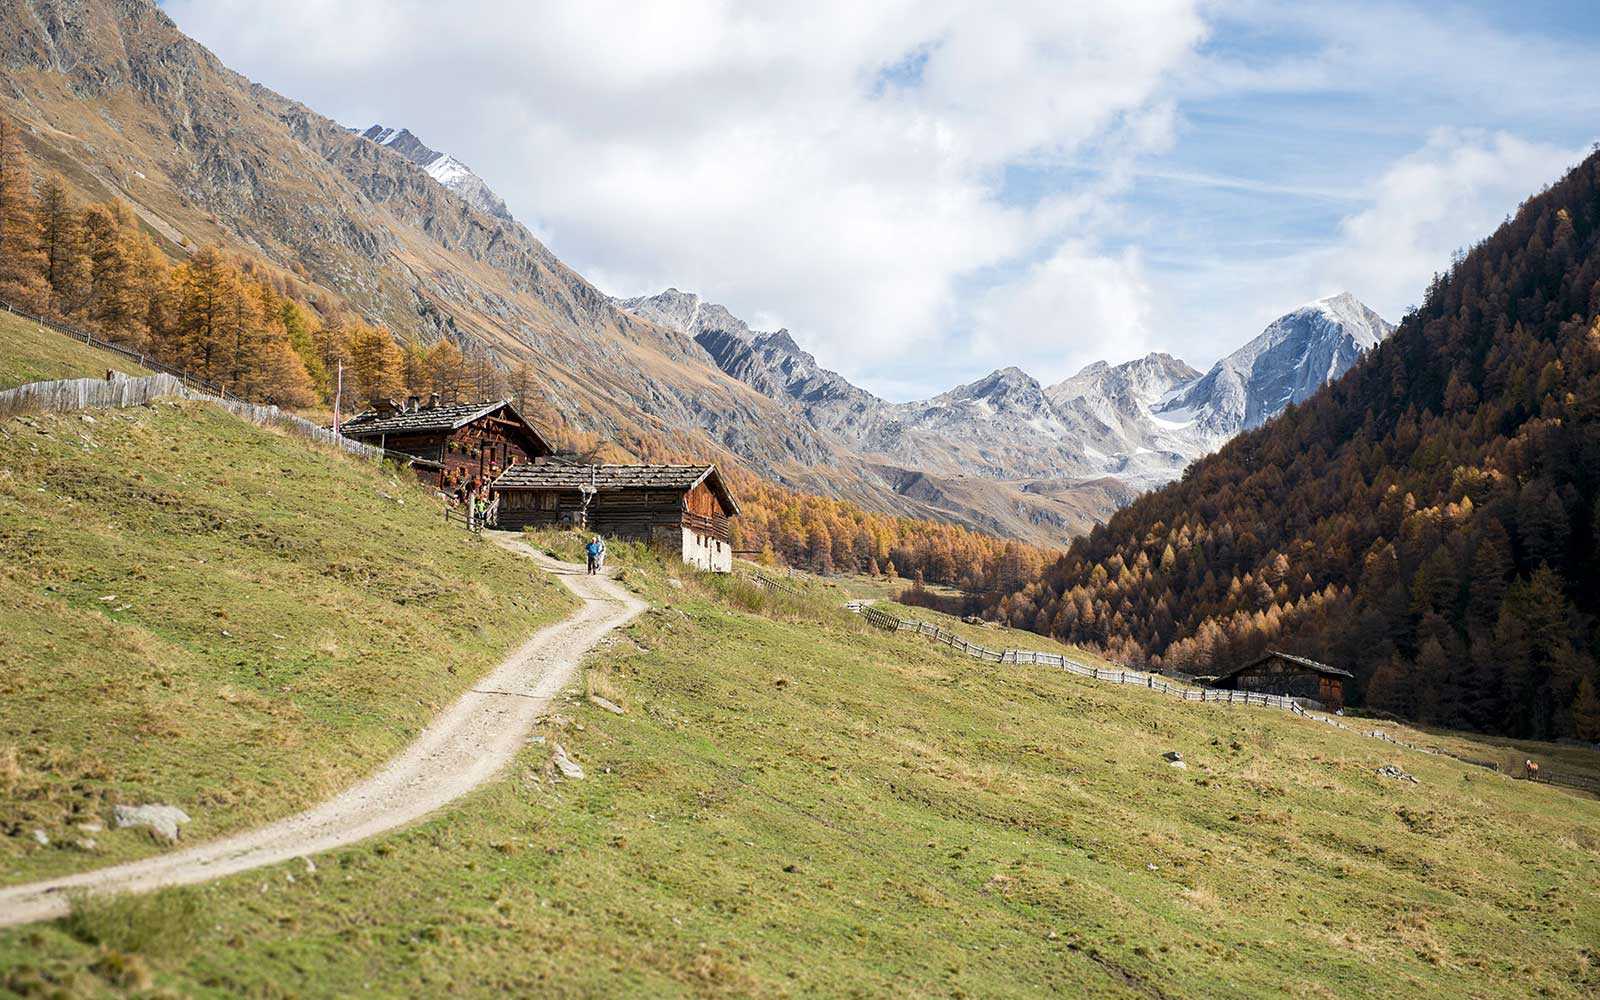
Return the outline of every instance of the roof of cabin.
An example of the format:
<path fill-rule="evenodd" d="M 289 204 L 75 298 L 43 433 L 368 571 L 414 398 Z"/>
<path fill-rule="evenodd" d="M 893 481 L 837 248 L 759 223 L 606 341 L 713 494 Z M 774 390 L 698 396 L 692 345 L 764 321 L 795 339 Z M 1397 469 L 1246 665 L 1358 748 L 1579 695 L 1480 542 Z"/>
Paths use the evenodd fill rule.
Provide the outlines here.
<path fill-rule="evenodd" d="M 1263 655 L 1247 663 L 1219 675 L 1215 680 L 1219 681 L 1234 676 L 1248 669 L 1271 659 L 1281 659 L 1294 663 L 1318 674 L 1349 679 L 1354 675 L 1347 671 L 1303 657 L 1274 650 L 1269 650 Z"/>
<path fill-rule="evenodd" d="M 520 413 L 509 399 L 500 400 L 446 404 L 383 415 L 371 410 L 341 423 L 340 430 L 346 437 L 363 438 L 396 433 L 438 431 L 452 431 L 504 409 L 509 410 L 514 419 L 524 426 L 546 451 L 553 450 L 547 441 Z"/>
<path fill-rule="evenodd" d="M 687 492 L 704 482 L 731 516 L 738 514 L 738 506 L 713 465 L 637 465 L 585 464 L 541 461 L 529 464 L 519 464 L 506 469 L 492 484 L 493 489 L 576 490 L 591 484 L 599 493 L 633 489 L 646 489 Z"/>

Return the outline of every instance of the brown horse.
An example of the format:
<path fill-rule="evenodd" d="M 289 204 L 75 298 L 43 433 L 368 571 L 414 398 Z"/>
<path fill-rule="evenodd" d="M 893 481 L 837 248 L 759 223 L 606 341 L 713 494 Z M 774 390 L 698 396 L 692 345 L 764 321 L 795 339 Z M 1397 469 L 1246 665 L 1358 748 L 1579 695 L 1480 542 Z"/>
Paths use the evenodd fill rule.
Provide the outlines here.
<path fill-rule="evenodd" d="M 1539 764 L 1529 759 L 1525 759 L 1525 777 L 1529 780 L 1539 780 Z"/>

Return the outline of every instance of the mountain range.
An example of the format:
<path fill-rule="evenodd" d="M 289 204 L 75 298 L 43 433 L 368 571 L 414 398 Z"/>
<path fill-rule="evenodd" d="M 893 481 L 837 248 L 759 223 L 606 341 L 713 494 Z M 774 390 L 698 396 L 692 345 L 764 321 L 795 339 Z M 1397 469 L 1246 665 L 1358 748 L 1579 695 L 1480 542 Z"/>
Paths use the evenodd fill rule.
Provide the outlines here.
<path fill-rule="evenodd" d="M 1192 460 L 1210 452 L 1240 431 L 1257 426 L 1336 379 L 1394 328 L 1347 292 L 1318 300 L 1286 314 L 1203 374 L 1166 352 L 1114 365 L 1100 361 L 1048 387 L 1013 366 L 926 400 L 892 404 L 818 364 L 786 331 L 757 332 L 725 308 L 675 288 L 656 295 L 616 300 L 623 309 L 692 338 L 723 371 L 787 406 L 818 432 L 879 464 L 1018 483 L 1025 490 L 1047 482 L 1070 485 L 1113 479 L 1137 491 L 1174 480 Z"/>
<path fill-rule="evenodd" d="M 180 30 L 153 0 L 19 0 L 0 44 L 0 110 L 21 124 L 32 159 L 61 174 L 80 198 L 125 201 L 174 258 L 213 243 L 261 258 L 303 283 L 311 300 L 348 306 L 407 340 L 447 339 L 500 365 L 529 362 L 538 374 L 538 400 L 580 429 L 617 440 L 669 442 L 676 452 L 732 461 L 793 489 L 849 499 L 873 509 L 956 522 L 999 535 L 1055 545 L 1101 522 L 1140 491 L 1175 477 L 1192 458 L 1313 390 L 1388 329 L 1353 299 L 1333 298 L 1293 314 L 1203 376 L 1164 354 L 1090 369 L 1048 388 L 1017 369 L 1005 369 L 931 399 L 907 404 L 883 401 L 822 367 L 785 332 L 759 333 L 718 307 L 677 291 L 619 303 L 563 263 L 512 215 L 482 178 L 404 129 L 378 125 L 354 131 L 237 74 Z"/>

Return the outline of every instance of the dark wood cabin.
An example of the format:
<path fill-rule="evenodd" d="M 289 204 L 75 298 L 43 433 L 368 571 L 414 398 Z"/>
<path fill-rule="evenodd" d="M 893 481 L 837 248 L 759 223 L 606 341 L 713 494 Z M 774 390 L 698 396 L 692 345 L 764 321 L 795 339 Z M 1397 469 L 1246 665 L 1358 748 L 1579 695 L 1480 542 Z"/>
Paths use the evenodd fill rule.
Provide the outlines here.
<path fill-rule="evenodd" d="M 608 537 L 654 543 L 680 553 L 685 563 L 710 571 L 731 572 L 732 566 L 731 518 L 738 515 L 738 506 L 713 465 L 593 465 L 547 460 L 508 468 L 491 484 L 498 501 L 498 526 L 513 529 L 542 525 L 579 527 Z"/>
<path fill-rule="evenodd" d="M 435 396 L 425 404 L 415 395 L 402 403 L 387 400 L 376 403 L 370 410 L 340 425 L 343 435 L 410 458 L 420 482 L 446 492 L 473 487 L 483 489 L 506 470 L 553 454 L 552 446 L 520 414 L 510 400 L 440 404 Z"/>
<path fill-rule="evenodd" d="M 1277 651 L 1269 651 L 1263 656 L 1219 676 L 1211 683 L 1214 688 L 1244 690 L 1311 700 L 1332 711 L 1341 710 L 1344 704 L 1344 682 L 1354 676 L 1350 672 L 1302 657 Z"/>

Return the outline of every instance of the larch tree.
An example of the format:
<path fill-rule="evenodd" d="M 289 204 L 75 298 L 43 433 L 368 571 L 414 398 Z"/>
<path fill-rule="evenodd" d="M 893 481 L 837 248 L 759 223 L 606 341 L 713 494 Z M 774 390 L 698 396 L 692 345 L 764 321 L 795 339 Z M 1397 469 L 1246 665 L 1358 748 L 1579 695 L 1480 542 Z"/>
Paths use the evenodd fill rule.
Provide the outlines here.
<path fill-rule="evenodd" d="M 403 376 L 404 356 L 387 329 L 360 324 L 356 325 L 348 341 L 349 363 L 347 385 L 351 390 L 352 402 L 357 406 L 402 395 L 405 388 Z"/>
<path fill-rule="evenodd" d="M 38 221 L 31 189 L 31 174 L 19 128 L 8 118 L 0 116 L 0 297 L 10 304 L 29 310 L 42 311 L 48 303 L 49 287 L 43 275 L 44 256 L 40 250 Z"/>
<path fill-rule="evenodd" d="M 63 316 L 72 316 L 82 308 L 88 277 L 88 263 L 83 250 L 79 217 L 65 181 L 59 174 L 51 173 L 41 183 L 37 199 L 37 220 L 40 251 L 43 256 L 44 278 L 50 289 L 50 304 L 52 311 Z"/>
<path fill-rule="evenodd" d="M 425 376 L 423 384 L 428 393 L 438 393 L 442 401 L 449 403 L 456 402 L 460 397 L 466 369 L 466 360 L 459 348 L 448 339 L 442 339 L 427 350 L 423 362 Z"/>

